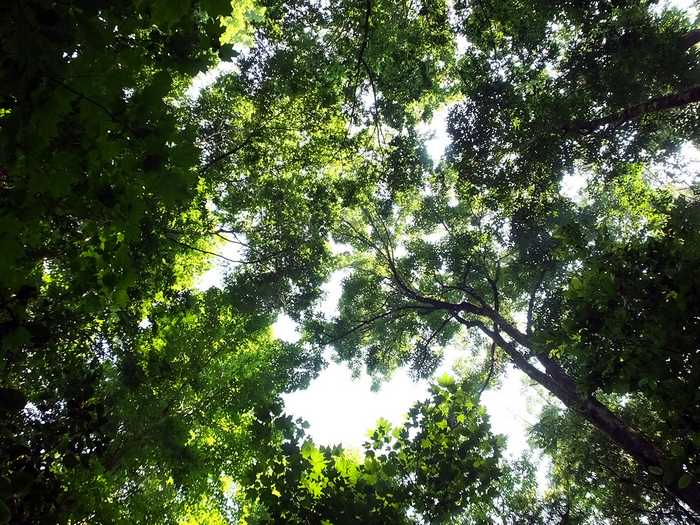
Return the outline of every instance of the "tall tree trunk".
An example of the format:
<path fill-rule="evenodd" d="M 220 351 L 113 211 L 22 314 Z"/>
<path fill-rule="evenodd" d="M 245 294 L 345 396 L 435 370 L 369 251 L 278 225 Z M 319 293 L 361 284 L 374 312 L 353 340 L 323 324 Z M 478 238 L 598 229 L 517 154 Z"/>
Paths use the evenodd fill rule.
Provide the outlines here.
<path fill-rule="evenodd" d="M 564 133 L 586 135 L 591 133 L 604 126 L 611 125 L 616 126 L 626 122 L 636 120 L 648 114 L 661 112 L 685 106 L 700 101 L 700 86 L 696 85 L 677 93 L 653 98 L 641 103 L 629 107 L 619 112 L 608 115 L 600 118 L 587 121 L 578 121 L 565 126 L 561 129 Z"/>
<path fill-rule="evenodd" d="M 484 324 L 479 328 L 500 346 L 512 360 L 517 367 L 559 399 L 570 409 L 577 412 L 599 430 L 604 433 L 642 466 L 647 469 L 651 467 L 663 469 L 667 459 L 665 453 L 644 436 L 633 429 L 592 396 L 580 393 L 574 381 L 559 364 L 544 354 L 536 354 L 537 359 L 544 368 L 544 372 L 532 364 L 521 352 L 515 344 L 504 339 L 498 332 L 488 329 Z M 684 488 L 678 487 L 678 479 L 674 478 L 666 482 L 662 482 L 666 489 L 700 515 L 700 484 L 694 479 Z M 521 345 L 530 349 L 529 338 L 500 317 L 496 321 L 500 328 Z"/>

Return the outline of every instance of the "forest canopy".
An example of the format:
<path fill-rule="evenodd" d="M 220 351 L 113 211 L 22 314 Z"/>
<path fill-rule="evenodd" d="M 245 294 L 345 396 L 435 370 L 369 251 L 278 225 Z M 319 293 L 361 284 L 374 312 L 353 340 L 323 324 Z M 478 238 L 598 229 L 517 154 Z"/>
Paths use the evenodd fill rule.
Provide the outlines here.
<path fill-rule="evenodd" d="M 700 140 L 700 27 L 687 11 L 652 0 L 130 0 L 24 0 L 0 7 L 0 524 L 273 524 L 577 524 L 700 523 L 700 178 L 690 157 Z M 307 422 L 286 414 L 282 394 L 300 390 L 324 371 L 327 354 L 380 382 L 402 367 L 431 382 L 429 397 L 413 406 L 400 426 L 379 419 L 360 451 L 311 440 Z M 493 432 L 481 395 L 498 388 L 510 368 L 520 371 L 546 403 L 529 433 L 531 451 L 516 459 L 507 453 L 506 437 Z M 445 114 L 449 143 L 441 159 L 430 159 L 425 132 L 437 114 Z M 271 327 L 282 313 L 298 323 L 299 341 L 276 339 Z M 338 309 L 323 308 L 324 284 L 340 272 L 344 275 Z M 435 375 L 448 346 L 464 357 L 452 375 Z M 201 286 L 203 273 L 221 267 L 222 286 Z M 546 487 L 537 482 L 538 457 L 548 462 Z M 572 179 L 583 188 L 576 198 L 564 189 Z M 213 82 L 197 84 L 207 70 Z"/>

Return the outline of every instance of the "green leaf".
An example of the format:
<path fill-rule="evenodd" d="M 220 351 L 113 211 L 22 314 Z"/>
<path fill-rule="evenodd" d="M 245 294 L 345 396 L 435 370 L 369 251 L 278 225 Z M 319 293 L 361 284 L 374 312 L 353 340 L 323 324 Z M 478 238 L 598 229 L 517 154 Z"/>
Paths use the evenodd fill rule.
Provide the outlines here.
<path fill-rule="evenodd" d="M 232 11 L 232 6 L 230 0 L 202 0 L 202 6 L 209 16 L 213 18 L 217 18 L 221 16 L 230 15 Z"/>
<path fill-rule="evenodd" d="M 221 26 L 225 29 L 220 38 L 221 45 L 230 44 L 241 44 L 247 46 L 252 45 L 252 29 L 250 25 L 250 21 L 259 22 L 264 19 L 265 8 L 257 6 L 252 0 L 238 0 L 231 3 L 230 16 L 223 16 L 220 20 Z"/>
<path fill-rule="evenodd" d="M 439 385 L 444 388 L 447 388 L 455 384 L 455 381 L 453 377 L 446 373 L 442 374 L 437 380 L 438 385 Z"/>
<path fill-rule="evenodd" d="M 671 446 L 671 454 L 675 457 L 681 457 L 685 456 L 685 448 L 681 445 L 676 443 Z"/>
<path fill-rule="evenodd" d="M 684 474 L 679 478 L 678 482 L 678 486 L 680 489 L 684 489 L 688 487 L 691 481 L 691 479 L 690 475 L 686 474 Z"/>
<path fill-rule="evenodd" d="M 650 466 L 648 469 L 650 473 L 655 474 L 653 475 L 659 476 L 663 475 L 664 471 L 662 468 L 655 466 Z"/>
<path fill-rule="evenodd" d="M 153 4 L 151 9 L 152 19 L 154 24 L 160 27 L 168 28 L 178 22 L 191 8 L 191 0 L 179 0 L 175 1 L 169 0 L 156 0 Z"/>

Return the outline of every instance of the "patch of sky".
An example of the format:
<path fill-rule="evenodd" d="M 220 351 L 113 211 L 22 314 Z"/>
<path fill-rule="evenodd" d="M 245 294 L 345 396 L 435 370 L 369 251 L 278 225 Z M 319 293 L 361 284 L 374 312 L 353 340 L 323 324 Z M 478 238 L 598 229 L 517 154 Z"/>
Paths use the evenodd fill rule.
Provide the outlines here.
<path fill-rule="evenodd" d="M 670 8 L 678 9 L 685 12 L 691 20 L 697 20 L 700 10 L 698 2 L 693 0 L 662 0 L 652 7 L 654 12 L 659 13 Z"/>
<path fill-rule="evenodd" d="M 226 274 L 231 270 L 236 267 L 239 261 L 243 259 L 243 255 L 244 245 L 236 242 L 227 242 L 222 240 L 222 242 L 216 245 L 213 250 L 218 256 L 211 259 L 209 269 L 197 278 L 195 283 L 195 287 L 200 290 L 205 290 L 212 287 L 223 288 Z"/>
<path fill-rule="evenodd" d="M 445 105 L 434 113 L 433 117 L 429 123 L 421 123 L 417 126 L 417 130 L 420 135 L 425 141 L 425 146 L 428 153 L 434 163 L 438 163 L 443 157 L 448 144 L 450 142 L 447 130 L 447 117 L 452 105 Z"/>
<path fill-rule="evenodd" d="M 584 172 L 579 169 L 572 170 L 572 172 L 565 174 L 560 183 L 560 194 L 575 202 L 581 202 L 585 188 L 587 184 L 587 178 Z"/>
<path fill-rule="evenodd" d="M 238 67 L 234 62 L 222 61 L 208 71 L 198 73 L 194 78 L 190 86 L 186 91 L 186 96 L 192 100 L 197 100 L 202 90 L 210 86 L 220 77 L 226 74 L 239 71 Z"/>

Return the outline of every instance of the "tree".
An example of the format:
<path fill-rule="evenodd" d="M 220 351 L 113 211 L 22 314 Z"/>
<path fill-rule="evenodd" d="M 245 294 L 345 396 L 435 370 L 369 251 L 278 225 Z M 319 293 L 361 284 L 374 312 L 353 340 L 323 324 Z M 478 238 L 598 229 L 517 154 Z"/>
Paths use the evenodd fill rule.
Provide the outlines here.
<path fill-rule="evenodd" d="M 91 520 L 97 522 L 174 521 L 185 512 L 215 513 L 226 505 L 219 476 L 238 473 L 261 444 L 249 436 L 249 412 L 274 402 L 280 391 L 301 387 L 321 366 L 317 353 L 270 340 L 269 325 L 281 307 L 298 311 L 313 302 L 329 269 L 328 227 L 339 217 L 339 204 L 352 202 L 355 193 L 367 191 L 367 180 L 348 180 L 341 171 L 345 162 L 363 163 L 357 151 L 370 142 L 371 130 L 348 137 L 349 122 L 365 127 L 370 114 L 361 102 L 370 71 L 383 56 L 368 28 L 383 17 L 384 28 L 394 23 L 392 3 L 371 7 L 376 16 L 359 19 L 352 3 L 314 13 L 305 3 L 195 2 L 139 1 L 120 5 L 76 1 L 59 5 L 40 0 L 3 6 L 3 47 L 0 158 L 2 216 L 0 298 L 1 303 L 3 438 L 2 520 L 20 522 Z M 243 42 L 254 49 L 236 61 L 241 73 L 222 80 L 193 104 L 184 94 L 193 76 L 222 58 L 236 58 Z M 195 293 L 191 288 L 211 256 L 232 264 L 224 292 Z M 432 86 L 426 75 L 423 87 L 398 83 L 397 70 L 382 85 L 394 84 L 393 113 L 422 97 Z M 421 18 L 402 28 L 397 48 L 412 38 L 421 49 L 426 68 L 435 55 Z M 223 241 L 241 245 L 241 261 L 216 253 Z M 366 54 L 357 55 L 346 43 L 363 41 Z M 396 68 L 416 55 L 406 53 L 393 59 Z"/>
<path fill-rule="evenodd" d="M 698 212 L 695 196 L 675 196 L 649 186 L 642 173 L 650 159 L 663 160 L 673 143 L 695 138 L 694 97 L 678 96 L 673 104 L 660 101 L 670 89 L 691 90 L 698 57 L 681 42 L 688 27 L 676 11 L 654 16 L 645 2 L 611 4 L 601 3 L 580 6 L 530 7 L 544 18 L 532 21 L 504 2 L 493 14 L 481 3 L 458 10 L 470 44 L 458 66 L 465 101 L 455 106 L 448 120 L 453 141 L 447 163 L 434 172 L 427 167 L 399 192 L 390 190 L 366 201 L 365 208 L 346 218 L 336 236 L 352 246 L 339 317 L 332 322 L 308 323 L 316 340 L 334 345 L 341 356 L 383 374 L 406 362 L 428 375 L 439 358 L 439 347 L 459 334 L 459 325 L 491 340 L 490 361 L 506 358 L 570 409 L 586 420 L 657 479 L 660 484 L 695 511 L 700 507 L 695 452 L 678 460 L 671 450 L 677 439 L 694 451 L 688 436 L 697 432 L 697 400 L 683 393 L 696 392 L 696 290 L 693 272 L 697 241 L 692 232 Z M 617 393 L 647 398 L 667 429 L 663 437 L 634 419 L 623 420 L 600 399 L 613 389 Z M 557 194 L 559 179 L 576 167 L 598 178 L 586 205 L 578 206 Z M 654 53 L 673 48 L 670 60 L 659 60 Z M 622 45 L 620 35 L 639 40 L 640 46 Z M 672 72 L 643 70 L 661 64 Z M 574 296 L 575 313 L 564 306 Z M 387 171 L 397 166 L 395 159 L 388 160 Z M 637 68 L 623 80 L 616 75 Z M 542 59 L 532 48 L 547 50 Z M 564 335 L 555 341 L 549 330 Z M 660 113 L 678 107 L 679 114 Z"/>
<path fill-rule="evenodd" d="M 456 189 L 442 172 L 427 195 L 414 194 L 402 212 L 384 205 L 384 210 L 359 213 L 347 222 L 341 240 L 353 244 L 352 272 L 346 280 L 338 319 L 329 326 L 313 327 L 345 357 L 363 361 L 375 372 L 388 371 L 401 362 L 429 371 L 440 356 L 431 355 L 431 346 L 443 344 L 458 333 L 458 325 L 478 330 L 494 342 L 510 361 L 576 413 L 580 414 L 651 472 L 677 473 L 663 482 L 669 490 L 691 505 L 694 500 L 690 484 L 695 458 L 676 464 L 666 451 L 677 438 L 688 444 L 697 400 L 680 392 L 694 392 L 694 323 L 674 305 L 659 301 L 650 281 L 663 282 L 666 290 L 694 313 L 695 284 L 689 273 L 696 267 L 694 230 L 697 205 L 681 198 L 665 211 L 656 209 L 637 218 L 652 222 L 654 213 L 664 225 L 657 238 L 616 240 L 606 228 L 583 230 L 581 223 L 570 223 L 575 212 L 563 202 L 562 214 L 550 225 L 551 245 L 533 256 L 552 258 L 551 267 L 528 267 L 528 251 L 520 252 L 515 235 L 504 235 L 507 219 L 482 205 L 477 195 L 451 206 L 448 195 Z M 653 400 L 671 430 L 661 446 L 654 444 L 598 401 L 595 394 L 613 389 L 617 392 L 644 395 Z M 639 274 L 629 273 L 645 253 L 658 274 L 639 266 Z M 568 297 L 575 297 L 576 310 L 568 322 L 562 307 Z M 526 310 L 524 327 L 518 327 L 511 315 Z M 668 354 L 666 337 L 674 337 L 676 361 Z M 680 332 L 660 330 L 656 326 L 671 326 L 677 318 Z M 396 256 L 398 241 L 408 250 L 406 256 Z M 661 254 L 667 253 L 675 268 L 665 267 Z M 426 241 L 436 230 L 443 236 L 437 242 Z M 629 220 L 636 210 L 621 212 L 621 220 Z M 638 326 L 640 314 L 655 320 Z M 546 327 L 564 336 L 554 340 Z M 617 278 L 612 260 L 622 265 Z M 490 359 L 499 359 L 493 348 Z M 640 312 L 642 303 L 649 310 Z"/>
<path fill-rule="evenodd" d="M 618 165 L 638 161 L 647 163 L 664 157 L 683 140 L 696 140 L 697 126 L 696 110 L 698 74 L 697 50 L 687 45 L 692 25 L 682 13 L 671 9 L 656 15 L 651 9 L 655 2 L 632 0 L 616 2 L 456 2 L 460 31 L 471 45 L 460 62 L 460 90 L 466 98 L 453 111 L 448 122 L 453 140 L 450 157 L 462 175 L 478 185 L 486 185 L 504 193 L 534 188 L 539 192 L 572 170 L 593 164 L 610 178 Z"/>
<path fill-rule="evenodd" d="M 197 141 L 200 124 L 192 119 L 183 94 L 194 74 L 214 64 L 217 53 L 228 57 L 235 42 L 249 38 L 250 22 L 261 15 L 252 3 L 204 2 L 200 3 L 140 2 L 116 5 L 100 2 L 75 2 L 59 7 L 39 0 L 3 6 L 2 131 L 0 142 L 2 177 L 2 274 L 0 285 L 2 352 L 2 520 L 17 523 L 62 522 L 88 519 L 93 522 L 172 522 L 204 494 L 215 510 L 225 500 L 218 479 L 228 471 L 233 475 L 247 462 L 255 441 L 249 436 L 247 414 L 259 404 L 271 402 L 280 391 L 301 386 L 319 366 L 318 358 L 271 340 L 269 325 L 275 315 L 268 311 L 241 312 L 231 309 L 231 294 L 192 292 L 194 276 L 205 268 L 214 235 L 199 235 L 214 220 L 206 202 L 217 181 L 205 179 Z M 261 367 L 279 371 L 262 377 Z"/>
<path fill-rule="evenodd" d="M 52 373 L 29 360 L 36 375 L 22 382 L 22 392 L 33 402 L 32 408 L 19 414 L 27 399 L 17 404 L 3 432 L 4 470 L 12 487 L 7 499 L 15 523 L 44 520 L 89 519 L 95 522 L 169 522 L 203 495 L 224 501 L 221 478 L 239 476 L 257 446 L 251 427 L 252 413 L 259 406 L 274 402 L 279 392 L 303 386 L 320 362 L 297 348 L 271 339 L 268 324 L 254 317 L 238 314 L 227 305 L 226 296 L 215 289 L 203 294 L 182 293 L 152 308 L 148 315 L 149 325 L 130 333 L 113 334 L 105 328 L 91 345 L 74 349 L 64 347 L 62 355 L 78 361 L 81 352 L 96 354 L 86 372 L 78 363 L 67 363 Z M 22 395 L 16 390 L 4 389 L 4 394 Z"/>
<path fill-rule="evenodd" d="M 533 436 L 537 445 L 553 458 L 553 475 L 552 484 L 557 487 L 563 487 L 580 502 L 586 501 L 594 510 L 598 520 L 605 519 L 612 523 L 628 524 L 644 522 L 691 524 L 697 522 L 696 518 L 667 492 L 659 488 L 655 475 L 642 468 L 618 449 L 609 447 L 605 437 L 575 414 L 565 414 L 553 407 L 548 407 L 535 428 Z M 648 418 L 650 409 L 634 401 L 622 406 L 609 397 L 605 400 L 628 420 Z M 677 446 L 672 451 L 673 456 L 677 455 Z M 640 411 L 639 415 L 633 415 L 635 411 Z"/>

